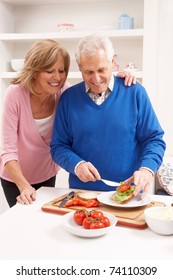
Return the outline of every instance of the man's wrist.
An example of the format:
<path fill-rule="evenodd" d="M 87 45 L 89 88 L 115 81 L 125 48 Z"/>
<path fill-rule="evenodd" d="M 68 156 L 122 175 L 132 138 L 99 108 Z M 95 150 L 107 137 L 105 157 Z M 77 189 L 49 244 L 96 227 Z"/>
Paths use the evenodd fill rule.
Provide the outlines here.
<path fill-rule="evenodd" d="M 153 176 L 154 176 L 154 173 L 150 168 L 146 167 L 141 167 L 140 170 L 143 169 L 150 171 Z"/>
<path fill-rule="evenodd" d="M 77 168 L 82 162 L 86 162 L 83 160 L 79 162 L 78 162 L 75 167 L 74 170 L 75 175 L 76 173 Z"/>

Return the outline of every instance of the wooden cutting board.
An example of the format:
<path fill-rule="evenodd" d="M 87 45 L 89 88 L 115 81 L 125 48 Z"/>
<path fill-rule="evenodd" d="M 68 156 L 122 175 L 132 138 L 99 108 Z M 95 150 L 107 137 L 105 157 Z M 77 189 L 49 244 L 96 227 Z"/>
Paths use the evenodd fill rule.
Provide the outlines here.
<path fill-rule="evenodd" d="M 130 208 L 125 208 L 110 206 L 100 203 L 100 206 L 95 208 L 99 209 L 99 210 L 108 212 L 116 216 L 118 220 L 117 225 L 135 228 L 142 229 L 148 228 L 144 217 L 144 210 L 149 207 L 159 206 L 162 205 L 166 205 L 162 202 L 151 201 L 148 205 L 140 207 Z M 59 205 L 62 200 L 66 197 L 66 194 L 64 195 L 56 198 L 43 205 L 41 208 L 43 211 L 56 214 L 65 214 L 78 209 L 84 209 L 84 207 L 82 206 L 75 206 L 68 208 L 60 208 Z M 80 191 L 78 190 L 77 189 L 76 193 Z M 86 209 L 90 210 L 90 207 Z"/>

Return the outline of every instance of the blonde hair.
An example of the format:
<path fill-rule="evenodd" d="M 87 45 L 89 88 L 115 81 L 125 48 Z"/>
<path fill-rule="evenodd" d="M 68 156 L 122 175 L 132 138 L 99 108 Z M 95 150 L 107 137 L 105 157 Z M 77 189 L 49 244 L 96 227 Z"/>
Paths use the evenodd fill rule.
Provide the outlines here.
<path fill-rule="evenodd" d="M 12 80 L 12 84 L 20 84 L 25 87 L 32 93 L 37 95 L 38 93 L 35 91 L 34 86 L 34 81 L 37 73 L 40 72 L 45 71 L 52 67 L 56 62 L 60 54 L 63 57 L 65 69 L 66 77 L 66 79 L 68 74 L 70 63 L 70 58 L 69 54 L 65 48 L 60 44 L 56 41 L 47 39 L 47 40 L 38 41 L 33 44 L 27 53 L 25 57 L 24 64 L 23 68 L 18 76 Z"/>

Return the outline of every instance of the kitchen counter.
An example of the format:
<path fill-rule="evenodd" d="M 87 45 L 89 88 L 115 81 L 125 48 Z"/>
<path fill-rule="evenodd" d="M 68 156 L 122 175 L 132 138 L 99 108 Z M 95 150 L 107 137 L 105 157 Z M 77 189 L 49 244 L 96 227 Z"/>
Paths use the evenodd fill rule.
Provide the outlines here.
<path fill-rule="evenodd" d="M 143 229 L 136 229 L 119 226 L 115 226 L 113 230 L 106 235 L 96 238 L 84 238 L 73 235 L 65 231 L 62 225 L 62 221 L 63 215 L 60 215 L 44 212 L 40 209 L 42 205 L 68 192 L 68 189 L 50 188 L 42 187 L 37 192 L 37 199 L 32 205 L 25 205 L 17 204 L 2 214 L 0 216 L 0 260 L 15 260 L 19 259 L 26 260 L 32 259 L 47 260 L 68 260 L 73 259 L 88 260 L 119 260 L 136 259 L 140 260 L 145 259 L 151 259 L 160 260 L 173 259 L 173 235 L 169 236 L 163 236 L 153 233 L 149 228 Z M 169 205 L 173 202 L 173 197 L 169 196 L 151 195 L 151 199 L 155 201 L 161 201 Z"/>

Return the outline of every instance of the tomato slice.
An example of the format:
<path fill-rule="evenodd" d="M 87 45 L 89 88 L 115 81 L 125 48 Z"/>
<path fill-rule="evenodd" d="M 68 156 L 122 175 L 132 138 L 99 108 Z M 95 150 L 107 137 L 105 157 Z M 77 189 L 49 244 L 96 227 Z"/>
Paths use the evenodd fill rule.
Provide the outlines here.
<path fill-rule="evenodd" d="M 83 206 L 87 208 L 96 207 L 100 206 L 99 205 L 99 204 L 98 200 L 94 199 L 89 199 L 91 200 L 86 201 L 76 198 L 73 198 L 69 199 L 65 205 L 64 206 L 64 207 L 79 206 Z"/>
<path fill-rule="evenodd" d="M 71 200 L 70 198 L 64 206 L 65 207 L 78 206 L 82 206 L 86 207 L 87 203 L 86 201 L 82 201 L 81 199 L 75 198 L 71 198 Z"/>
<path fill-rule="evenodd" d="M 131 188 L 129 187 L 131 187 L 129 183 L 125 183 L 121 184 L 118 188 L 118 191 L 123 192 L 125 192 Z"/>
<path fill-rule="evenodd" d="M 86 207 L 89 208 L 94 207 L 98 207 L 100 204 L 98 200 L 96 199 L 91 199 L 87 201 Z"/>

